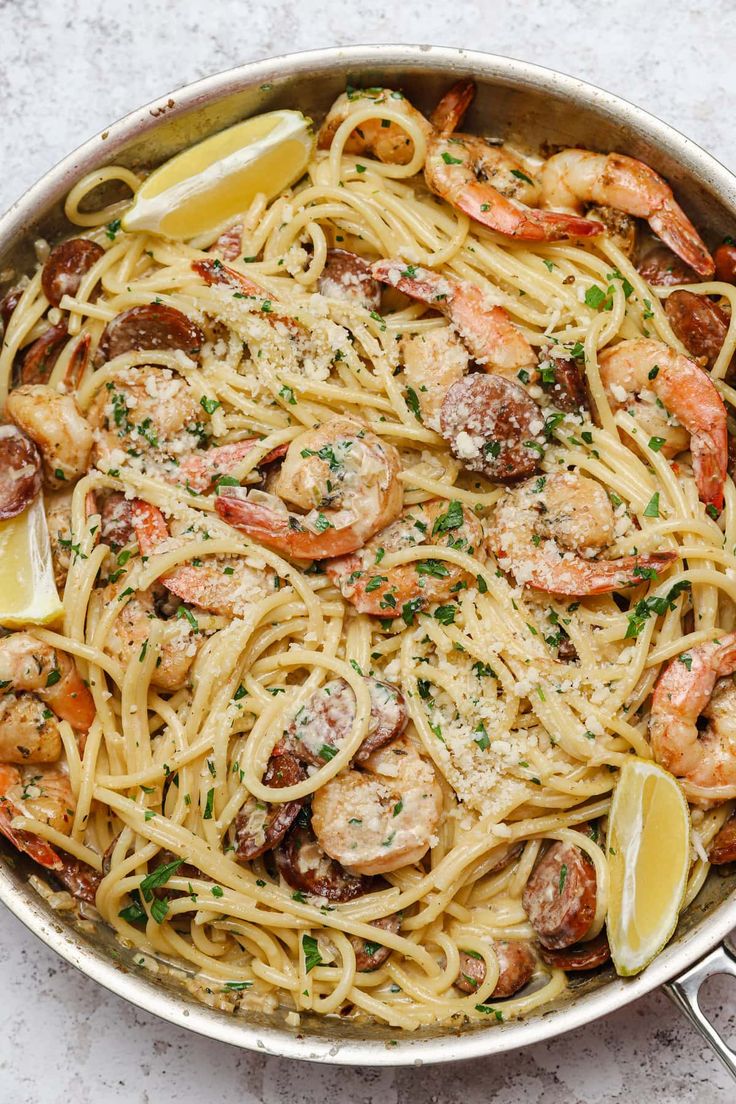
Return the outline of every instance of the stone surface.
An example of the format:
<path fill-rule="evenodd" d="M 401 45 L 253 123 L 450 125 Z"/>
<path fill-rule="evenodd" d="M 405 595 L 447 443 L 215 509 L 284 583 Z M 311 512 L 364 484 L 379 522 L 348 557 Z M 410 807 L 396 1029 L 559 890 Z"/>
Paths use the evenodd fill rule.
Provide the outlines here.
<path fill-rule="evenodd" d="M 56 160 L 121 114 L 188 81 L 242 62 L 296 49 L 357 42 L 433 42 L 499 52 L 576 74 L 648 108 L 736 168 L 736 135 L 730 114 L 736 10 L 731 0 L 619 1 L 614 5 L 593 5 L 575 0 L 466 0 L 453 6 L 410 0 L 349 6 L 337 0 L 277 0 L 261 5 L 234 0 L 118 0 L 102 5 L 95 0 L 0 0 L 0 209 L 4 209 Z M 555 1041 L 495 1059 L 439 1068 L 392 1070 L 319 1068 L 248 1054 L 169 1026 L 121 1001 L 61 962 L 4 910 L 0 910 L 2 1021 L 0 1036 L 0 1101 L 21 1104 L 147 1104 L 169 1099 L 184 1104 L 216 1099 L 219 1104 L 624 1104 L 690 1104 L 724 1104 L 735 1099 L 733 1083 L 662 993 L 654 994 L 605 1020 Z M 723 978 L 711 981 L 705 1003 L 732 1041 L 736 1035 L 736 1002 L 734 984 Z"/>

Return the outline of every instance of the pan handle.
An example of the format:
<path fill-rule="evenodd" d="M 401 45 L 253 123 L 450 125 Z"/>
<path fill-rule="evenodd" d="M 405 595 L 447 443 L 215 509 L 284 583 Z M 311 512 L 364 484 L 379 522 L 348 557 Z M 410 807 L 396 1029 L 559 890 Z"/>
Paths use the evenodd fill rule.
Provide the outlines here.
<path fill-rule="evenodd" d="M 736 955 L 724 942 L 688 970 L 673 980 L 665 984 L 664 988 L 668 995 L 707 1042 L 736 1081 L 736 1051 L 728 1045 L 704 1014 L 699 1003 L 699 991 L 703 983 L 710 977 L 716 974 L 727 974 L 736 979 Z"/>

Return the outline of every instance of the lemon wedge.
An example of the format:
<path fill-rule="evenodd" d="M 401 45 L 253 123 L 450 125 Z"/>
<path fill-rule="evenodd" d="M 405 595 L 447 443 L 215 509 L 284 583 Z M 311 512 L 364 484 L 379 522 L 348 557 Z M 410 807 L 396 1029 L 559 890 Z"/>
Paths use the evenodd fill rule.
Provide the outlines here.
<path fill-rule="evenodd" d="M 297 110 L 279 110 L 253 117 L 208 138 L 170 159 L 153 172 L 141 185 L 130 208 L 121 219 L 125 231 L 148 230 L 176 239 L 187 239 L 216 230 L 231 217 L 245 210 L 257 193 L 265 193 L 269 200 L 296 181 L 303 173 L 315 146 L 311 121 Z"/>
<path fill-rule="evenodd" d="M 0 625 L 10 629 L 32 624 L 45 624 L 59 619 L 64 612 L 55 584 L 50 545 L 42 495 L 38 496 L 22 514 L 0 523 Z"/>
<path fill-rule="evenodd" d="M 676 778 L 653 762 L 633 757 L 623 767 L 611 804 L 608 833 L 610 893 L 607 927 L 613 961 L 619 975 L 630 976 L 641 971 L 663 948 L 675 929 L 684 896 L 690 863 L 690 818 L 687 802 Z"/>

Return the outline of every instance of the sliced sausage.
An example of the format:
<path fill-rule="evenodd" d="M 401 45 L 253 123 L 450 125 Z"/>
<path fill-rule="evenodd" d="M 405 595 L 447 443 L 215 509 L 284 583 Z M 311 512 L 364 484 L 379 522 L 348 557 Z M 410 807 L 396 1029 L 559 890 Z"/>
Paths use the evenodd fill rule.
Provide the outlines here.
<path fill-rule="evenodd" d="M 80 238 L 73 238 L 61 243 L 52 249 L 44 265 L 41 278 L 43 291 L 52 306 L 58 307 L 64 295 L 75 296 L 84 276 L 104 254 L 104 249 L 98 244 L 88 239 Z"/>
<path fill-rule="evenodd" d="M 550 358 L 548 363 L 554 374 L 554 380 L 546 379 L 547 373 L 543 373 L 540 383 L 542 388 L 550 397 L 554 406 L 558 409 L 565 412 L 577 412 L 582 408 L 587 409 L 589 405 L 584 373 L 575 359 L 571 358 Z"/>
<path fill-rule="evenodd" d="M 319 766 L 332 759 L 351 732 L 356 712 L 355 696 L 349 684 L 341 678 L 329 682 L 315 692 L 299 710 L 287 733 L 287 738 L 294 748 L 294 752 L 310 764 Z M 390 683 L 366 677 L 371 703 L 371 713 L 367 735 L 353 758 L 353 762 L 362 762 L 375 751 L 401 734 L 406 726 L 408 718 L 404 698 L 400 690 Z"/>
<path fill-rule="evenodd" d="M 530 476 L 536 471 L 542 452 L 541 438 L 544 422 L 540 409 L 521 386 L 498 375 L 474 373 L 454 383 L 445 396 L 440 411 L 440 428 L 454 455 L 470 470 L 479 472 L 496 482 L 508 483 Z"/>
<path fill-rule="evenodd" d="M 238 861 L 251 861 L 277 845 L 283 839 L 304 805 L 304 800 L 269 804 L 250 796 L 238 815 L 235 824 L 236 857 Z M 274 750 L 263 777 L 263 784 L 276 789 L 296 785 L 307 776 L 301 763 L 287 750 Z"/>
<path fill-rule="evenodd" d="M 381 284 L 372 277 L 370 264 L 360 256 L 346 250 L 336 248 L 327 251 L 326 262 L 317 282 L 319 293 L 327 297 L 356 303 L 370 311 L 378 311 L 381 303 Z"/>
<path fill-rule="evenodd" d="M 499 977 L 490 998 L 503 998 L 511 996 L 528 983 L 535 970 L 536 962 L 533 950 L 528 943 L 519 941 L 494 940 L 492 945 L 499 964 Z M 460 951 L 460 972 L 454 984 L 457 988 L 466 993 L 472 993 L 478 990 L 484 981 L 486 974 L 486 967 L 483 959 L 465 951 Z"/>
<path fill-rule="evenodd" d="M 108 323 L 100 339 L 97 354 L 97 364 L 101 364 L 131 350 L 181 350 L 191 357 L 197 356 L 204 342 L 204 334 L 198 325 L 176 308 L 163 304 L 152 303 L 133 307 L 121 313 Z"/>
<path fill-rule="evenodd" d="M 600 205 L 594 205 L 586 209 L 585 217 L 602 223 L 606 228 L 606 234 L 627 257 L 631 258 L 636 248 L 637 226 L 636 219 L 631 215 L 616 208 Z"/>
<path fill-rule="evenodd" d="M 41 456 L 35 444 L 16 425 L 0 425 L 0 520 L 11 518 L 23 512 L 40 492 L 42 483 L 41 466 Z"/>
<path fill-rule="evenodd" d="M 711 368 L 715 362 L 725 339 L 729 326 L 729 319 L 726 313 L 719 305 L 708 298 L 685 290 L 679 290 L 672 293 L 665 301 L 665 311 L 674 333 L 693 356 L 706 359 L 706 367 Z"/>
<path fill-rule="evenodd" d="M 19 302 L 23 292 L 23 288 L 11 288 L 0 301 L 0 321 L 2 322 L 3 332 L 7 331 L 8 326 L 12 315 Z"/>
<path fill-rule="evenodd" d="M 676 285 L 700 282 L 700 277 L 683 261 L 664 245 L 657 245 L 646 253 L 637 266 L 639 273 L 650 285 L 664 287 Z"/>
<path fill-rule="evenodd" d="M 380 883 L 374 877 L 350 874 L 341 864 L 327 856 L 318 843 L 310 827 L 297 823 L 275 851 L 278 870 L 286 882 L 296 890 L 333 901 L 342 902 L 351 900 L 363 895 Z"/>
<path fill-rule="evenodd" d="M 546 852 L 533 871 L 525 887 L 522 900 L 524 908 L 541 944 L 550 949 L 556 950 L 569 947 L 581 940 L 589 929 L 596 911 L 596 882 L 594 865 L 578 846 L 564 842 L 555 842 Z"/>
<path fill-rule="evenodd" d="M 389 957 L 392 949 L 377 942 L 364 940 L 354 935 L 348 936 L 356 955 L 356 968 L 358 972 L 372 972 L 378 969 Z M 371 926 L 397 934 L 400 928 L 402 916 L 399 912 L 371 922 Z"/>
<path fill-rule="evenodd" d="M 548 965 L 568 971 L 585 971 L 594 969 L 606 963 L 610 958 L 610 951 L 605 928 L 595 938 L 583 943 L 579 943 L 564 949 L 556 950 L 540 947 L 540 954 L 544 962 Z"/>
<path fill-rule="evenodd" d="M 736 813 L 734 811 L 713 839 L 708 849 L 708 860 L 715 865 L 736 862 Z"/>
<path fill-rule="evenodd" d="M 713 257 L 715 265 L 715 275 L 716 279 L 736 285 L 736 243 L 732 242 L 724 242 L 715 251 Z"/>
<path fill-rule="evenodd" d="M 66 324 L 62 322 L 48 329 L 22 353 L 16 370 L 17 382 L 21 384 L 30 384 L 45 383 L 48 379 L 60 354 L 64 347 L 68 336 Z"/>
<path fill-rule="evenodd" d="M 96 894 L 103 876 L 86 863 L 72 856 L 61 852 L 60 857 L 62 865 L 60 869 L 53 870 L 54 876 L 76 899 L 95 905 Z"/>

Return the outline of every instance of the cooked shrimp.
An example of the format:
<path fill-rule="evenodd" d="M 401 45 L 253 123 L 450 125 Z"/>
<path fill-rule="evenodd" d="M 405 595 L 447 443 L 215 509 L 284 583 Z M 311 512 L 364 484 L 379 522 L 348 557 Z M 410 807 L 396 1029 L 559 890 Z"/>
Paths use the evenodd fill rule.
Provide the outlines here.
<path fill-rule="evenodd" d="M 173 461 L 192 452 L 203 436 L 202 410 L 186 382 L 169 368 L 146 366 L 124 369 L 110 378 L 96 394 L 87 412 L 87 418 L 95 433 L 93 461 L 103 468 L 115 467 L 135 457 L 144 468 L 149 463 L 171 467 Z"/>
<path fill-rule="evenodd" d="M 386 528 L 380 531 L 356 554 L 335 559 L 326 565 L 327 574 L 343 595 L 359 612 L 385 617 L 402 614 L 411 621 L 414 613 L 431 605 L 451 599 L 460 589 L 475 584 L 476 578 L 455 565 L 438 559 L 420 560 L 391 568 L 384 568 L 381 563 L 385 554 L 424 544 L 452 547 L 466 552 L 482 563 L 485 558 L 482 527 L 476 516 L 457 501 L 436 500 L 412 507 Z"/>
<path fill-rule="evenodd" d="M 59 718 L 66 720 L 78 731 L 87 731 L 95 715 L 94 703 L 90 693 L 80 676 L 73 661 L 68 655 L 24 632 L 16 632 L 0 640 L 0 693 L 16 694 L 30 692 L 50 707 Z M 30 756 L 23 756 L 20 761 L 26 760 Z"/>
<path fill-rule="evenodd" d="M 314 794 L 312 808 L 312 826 L 321 846 L 328 855 L 353 871 L 366 875 L 385 873 L 419 861 L 431 845 L 442 811 L 442 794 L 432 764 L 419 753 L 409 739 L 401 737 L 372 754 L 363 764 L 363 769 L 349 769 L 340 773 Z"/>
<path fill-rule="evenodd" d="M 423 424 L 437 432 L 440 428 L 439 415 L 444 397 L 451 386 L 465 375 L 470 365 L 469 353 L 450 327 L 443 327 L 400 339 L 399 349 L 404 368 L 403 377 L 408 387 L 412 388 L 417 397 Z"/>
<path fill-rule="evenodd" d="M 721 509 L 723 505 L 723 487 L 727 471 L 728 450 L 725 406 L 710 378 L 693 361 L 661 342 L 637 338 L 622 341 L 599 354 L 599 362 L 602 381 L 614 409 L 630 407 L 647 434 L 665 439 L 661 449 L 665 456 L 673 456 L 689 445 L 692 455 L 693 470 L 701 501 Z M 674 416 L 680 424 L 673 427 L 669 415 Z"/>
<path fill-rule="evenodd" d="M 253 492 L 243 494 L 243 488 L 223 487 L 216 501 L 217 512 L 227 521 L 251 537 L 285 555 L 301 559 L 322 559 L 353 552 L 399 515 L 404 494 L 398 476 L 400 463 L 397 451 L 355 420 L 336 415 L 320 426 L 301 434 L 291 442 L 280 470 L 270 486 L 273 493 Z M 300 507 L 306 513 L 298 514 L 287 511 L 286 501 Z"/>
<path fill-rule="evenodd" d="M 176 616 L 173 610 L 166 616 L 165 590 L 156 587 L 136 592 L 121 609 L 105 641 L 105 650 L 125 667 L 139 659 L 151 633 L 154 621 L 162 626 L 159 661 L 153 670 L 150 681 L 153 686 L 166 691 L 177 691 L 186 685 L 192 663 L 197 654 L 202 639 L 186 618 Z"/>
<path fill-rule="evenodd" d="M 724 633 L 719 639 L 695 646 L 671 661 L 661 673 L 653 693 L 649 725 L 650 740 L 655 760 L 699 792 L 690 798 L 708 804 L 736 797 L 736 686 L 730 676 L 736 672 L 736 633 Z M 702 730 L 697 724 L 701 716 L 708 722 Z"/>
<path fill-rule="evenodd" d="M 243 557 L 210 556 L 196 564 L 182 564 L 165 575 L 161 580 L 166 589 L 187 603 L 230 618 L 244 616 L 254 603 L 273 593 L 277 577 L 272 572 L 249 565 Z M 171 551 L 182 545 L 182 534 L 170 536 L 164 517 L 155 506 L 139 499 L 132 502 L 132 523 L 142 555 L 150 556 L 158 552 Z"/>
<path fill-rule="evenodd" d="M 428 139 L 432 131 L 432 126 L 422 114 L 399 91 L 381 88 L 369 88 L 349 91 L 340 95 L 332 105 L 318 133 L 317 145 L 319 149 L 329 149 L 338 129 L 347 118 L 369 106 L 387 107 L 415 123 Z M 414 144 L 408 133 L 394 121 L 382 120 L 378 114 L 376 118 L 362 121 L 347 139 L 344 148 L 346 153 L 374 155 L 381 162 L 404 165 L 410 162 L 414 155 Z M 388 126 L 383 125 L 383 121 L 388 121 Z"/>
<path fill-rule="evenodd" d="M 488 370 L 515 378 L 520 368 L 531 369 L 531 377 L 537 364 L 536 355 L 519 328 L 512 322 L 508 313 L 503 307 L 489 303 L 481 288 L 469 282 L 453 280 L 428 269 L 394 260 L 380 260 L 373 265 L 373 274 L 380 281 L 396 288 L 410 297 L 424 302 L 447 317 L 474 359 Z"/>
<path fill-rule="evenodd" d="M 260 442 L 259 438 L 253 437 L 203 450 L 199 449 L 184 457 L 170 475 L 170 480 L 186 485 L 189 489 L 202 494 L 209 490 L 221 476 L 230 474 L 243 462 Z M 284 456 L 289 446 L 283 445 L 272 450 L 258 463 L 267 464 Z"/>
<path fill-rule="evenodd" d="M 549 241 L 598 235 L 604 230 L 600 223 L 574 215 L 539 209 L 528 204 L 539 202 L 540 186 L 533 181 L 524 165 L 508 151 L 490 144 L 486 139 L 466 134 L 447 135 L 434 132 L 429 138 L 424 173 L 429 189 L 478 222 L 505 236 L 527 241 Z"/>
<path fill-rule="evenodd" d="M 502 569 L 511 572 L 519 585 L 528 585 L 546 592 L 570 596 L 602 594 L 640 583 L 646 575 L 645 568 L 663 569 L 676 557 L 673 552 L 631 555 L 611 560 L 596 558 L 614 541 L 614 516 L 612 507 L 604 488 L 592 479 L 575 473 L 558 473 L 528 480 L 506 493 L 496 507 L 489 543 Z"/>
<path fill-rule="evenodd" d="M 45 868 L 53 870 L 61 870 L 64 864 L 60 856 L 45 840 L 31 832 L 13 827 L 15 817 L 25 816 L 46 823 L 63 834 L 70 834 L 76 804 L 67 776 L 56 768 L 38 767 L 26 767 L 22 771 L 11 765 L 0 763 L 0 831 L 19 850 L 24 852 Z"/>
<path fill-rule="evenodd" d="M 93 440 L 92 430 L 80 411 L 73 396 L 62 394 L 44 384 L 18 386 L 9 394 L 6 405 L 7 416 L 35 442 L 42 456 L 45 482 L 49 488 L 58 489 L 68 482 L 75 481 L 87 471 Z"/>
<path fill-rule="evenodd" d="M 585 202 L 606 205 L 647 220 L 652 230 L 683 260 L 704 278 L 712 277 L 715 264 L 697 231 L 675 200 L 669 185 L 652 169 L 642 162 L 618 153 L 603 154 L 581 149 L 568 149 L 555 154 L 546 161 L 540 172 L 544 206 L 578 211 Z"/>

